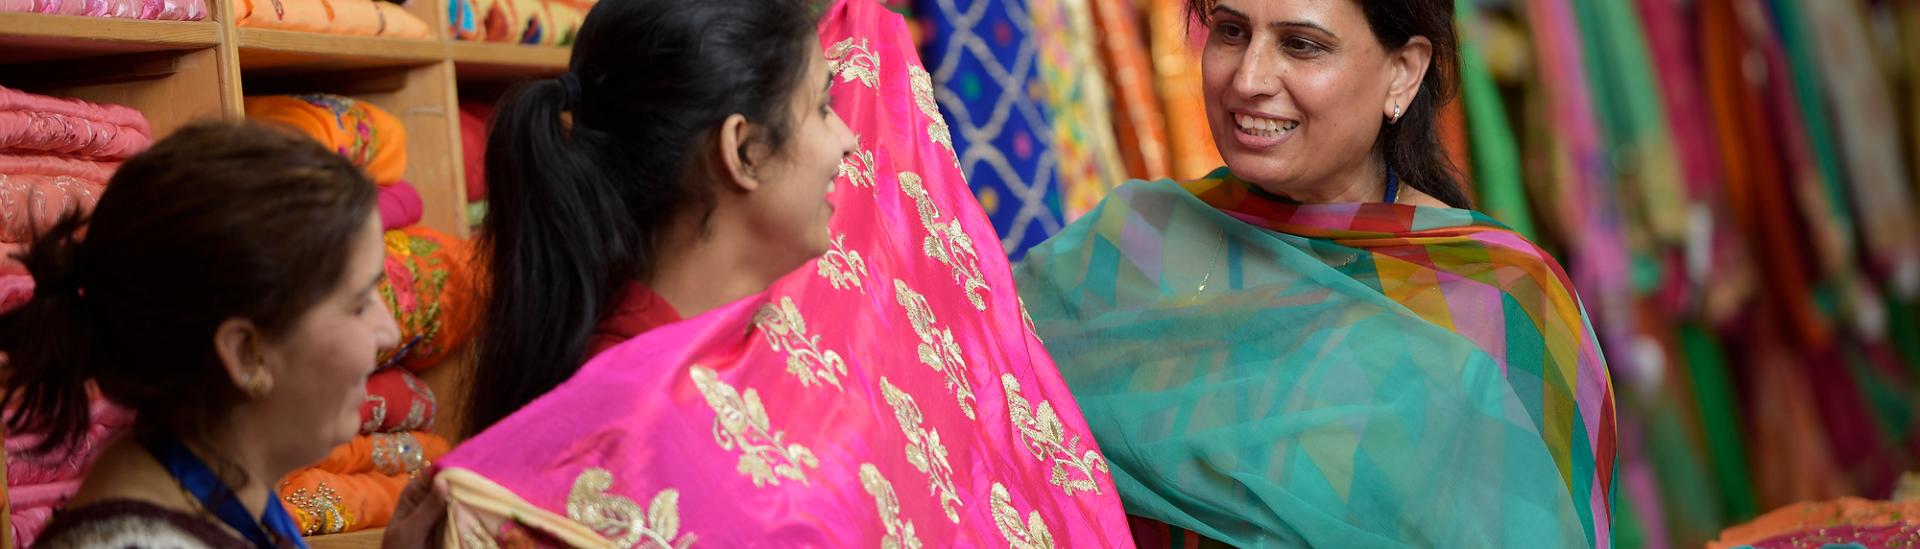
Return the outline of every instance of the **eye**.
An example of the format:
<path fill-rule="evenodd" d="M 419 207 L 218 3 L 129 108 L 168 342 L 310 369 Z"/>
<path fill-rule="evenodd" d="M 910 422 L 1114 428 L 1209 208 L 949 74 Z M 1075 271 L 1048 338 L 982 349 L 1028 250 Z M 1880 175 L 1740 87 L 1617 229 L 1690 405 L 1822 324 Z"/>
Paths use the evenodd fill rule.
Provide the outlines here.
<path fill-rule="evenodd" d="M 1281 42 L 1281 48 L 1285 51 L 1292 54 L 1303 56 L 1317 55 L 1326 51 L 1325 47 L 1311 40 L 1299 37 L 1291 37 Z"/>
<path fill-rule="evenodd" d="M 1250 34 L 1245 26 L 1236 22 L 1218 22 L 1214 27 L 1213 32 L 1216 37 L 1224 43 L 1231 44 L 1243 44 L 1250 38 Z"/>

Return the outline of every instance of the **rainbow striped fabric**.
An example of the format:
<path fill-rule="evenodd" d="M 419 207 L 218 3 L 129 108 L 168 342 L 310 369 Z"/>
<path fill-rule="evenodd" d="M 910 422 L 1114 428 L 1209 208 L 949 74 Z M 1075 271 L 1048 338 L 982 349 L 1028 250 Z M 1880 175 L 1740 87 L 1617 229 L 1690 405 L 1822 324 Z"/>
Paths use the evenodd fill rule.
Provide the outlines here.
<path fill-rule="evenodd" d="M 1109 460 L 1129 513 L 1236 545 L 1609 547 L 1615 453 L 1613 394 L 1604 358 L 1571 282 L 1555 260 L 1519 235 L 1477 211 L 1384 204 L 1296 204 L 1265 198 L 1221 168 L 1204 180 L 1128 183 L 1090 214 L 1032 251 L 1016 272 L 1023 299 Z"/>

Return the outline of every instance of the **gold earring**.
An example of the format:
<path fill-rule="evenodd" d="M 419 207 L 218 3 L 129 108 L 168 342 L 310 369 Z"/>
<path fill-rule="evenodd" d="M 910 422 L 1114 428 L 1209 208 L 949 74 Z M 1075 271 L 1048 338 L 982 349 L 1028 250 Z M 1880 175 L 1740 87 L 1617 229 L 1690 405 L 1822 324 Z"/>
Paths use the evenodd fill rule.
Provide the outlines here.
<path fill-rule="evenodd" d="M 269 389 L 269 378 L 263 373 L 264 367 L 260 370 L 257 370 L 252 374 L 248 378 L 246 391 L 249 396 L 256 398 L 265 396 Z"/>

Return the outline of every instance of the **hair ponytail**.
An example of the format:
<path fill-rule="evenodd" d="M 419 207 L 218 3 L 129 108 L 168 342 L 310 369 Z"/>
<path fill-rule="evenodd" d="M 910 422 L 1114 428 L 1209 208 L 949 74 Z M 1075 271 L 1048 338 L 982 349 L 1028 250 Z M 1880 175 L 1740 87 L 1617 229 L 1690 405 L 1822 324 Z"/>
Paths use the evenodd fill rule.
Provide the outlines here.
<path fill-rule="evenodd" d="M 568 76 L 524 85 L 506 98 L 496 111 L 485 160 L 490 203 L 479 246 L 489 267 L 488 295 L 473 382 L 468 393 L 464 433 L 476 434 L 568 379 L 585 360 L 591 331 L 628 282 L 651 276 L 659 236 L 676 216 L 698 214 L 711 208 L 713 192 L 693 174 L 695 149 L 728 117 L 737 114 L 767 127 L 766 144 L 781 147 L 793 121 L 792 94 L 807 66 L 806 55 L 818 55 L 810 0 L 624 0 L 598 3 L 590 11 L 575 41 Z"/>
<path fill-rule="evenodd" d="M 496 112 L 488 142 L 486 164 L 490 207 L 479 239 L 489 275 L 487 305 L 479 347 L 479 362 L 496 374 L 475 378 L 466 426 L 470 435 L 502 418 L 566 379 L 573 369 L 556 367 L 555 362 L 578 363 L 585 351 L 590 330 L 623 281 L 632 278 L 640 267 L 636 239 L 639 231 L 611 174 L 601 167 L 606 159 L 593 152 L 601 147 L 594 132 L 576 125 L 569 129 L 562 118 L 566 89 L 557 79 L 526 85 L 502 101 Z"/>
<path fill-rule="evenodd" d="M 39 454 L 70 447 L 84 435 L 91 420 L 87 384 L 97 359 L 93 336 L 94 329 L 84 297 L 84 279 L 79 259 L 81 245 L 76 238 L 86 219 L 76 212 L 63 216 L 52 228 L 34 238 L 23 256 L 16 256 L 25 264 L 35 283 L 32 297 L 20 307 L 0 315 L 0 349 L 5 349 L 8 387 L 3 401 L 7 408 L 17 411 L 5 422 L 8 432 L 49 433 L 28 453 Z"/>

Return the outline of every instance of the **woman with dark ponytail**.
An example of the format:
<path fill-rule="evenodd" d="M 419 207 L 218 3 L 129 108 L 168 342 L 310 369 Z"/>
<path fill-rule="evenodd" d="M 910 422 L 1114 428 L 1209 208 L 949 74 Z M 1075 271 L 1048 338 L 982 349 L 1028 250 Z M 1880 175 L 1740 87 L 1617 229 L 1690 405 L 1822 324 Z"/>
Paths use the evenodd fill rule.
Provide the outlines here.
<path fill-rule="evenodd" d="M 395 345 L 399 331 L 374 290 L 385 270 L 374 186 L 349 161 L 302 137 L 248 124 L 212 123 L 183 128 L 120 166 L 91 216 L 68 215 L 35 239 L 21 258 L 37 284 L 30 302 L 0 316 L 0 351 L 4 351 L 9 432 L 45 435 L 35 453 L 66 452 L 88 430 L 90 389 L 138 414 L 131 434 L 103 451 L 75 496 L 41 536 L 38 547 L 305 547 L 271 486 L 287 473 L 320 459 L 357 433 L 364 382 L 379 350 Z"/>
<path fill-rule="evenodd" d="M 567 75 L 523 87 L 502 101 L 495 114 L 485 163 L 491 201 L 480 243 L 491 278 L 476 372 L 467 403 L 466 433 L 477 433 L 560 384 L 591 356 L 652 327 L 690 317 L 756 292 L 825 251 L 831 206 L 825 198 L 844 156 L 853 150 L 854 137 L 827 103 L 825 66 L 807 61 L 818 56 L 811 3 L 803 0 L 617 0 L 596 4 L 580 31 Z"/>

